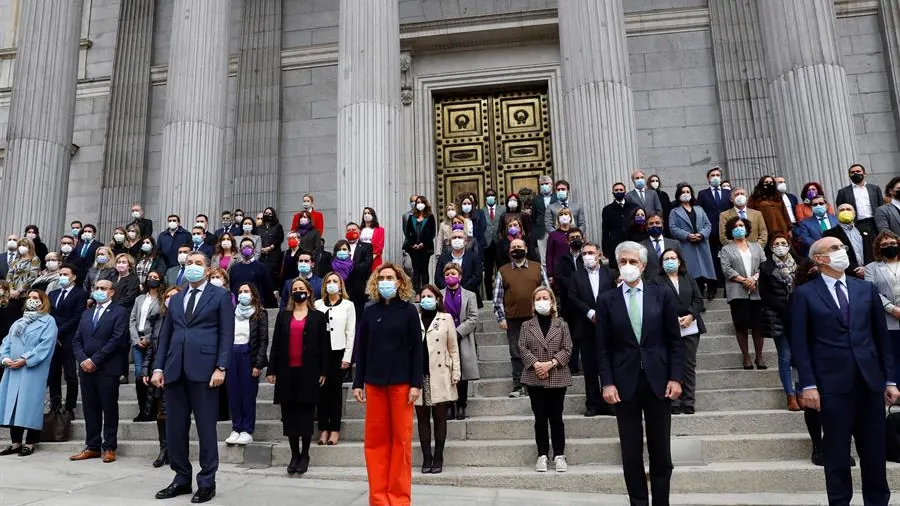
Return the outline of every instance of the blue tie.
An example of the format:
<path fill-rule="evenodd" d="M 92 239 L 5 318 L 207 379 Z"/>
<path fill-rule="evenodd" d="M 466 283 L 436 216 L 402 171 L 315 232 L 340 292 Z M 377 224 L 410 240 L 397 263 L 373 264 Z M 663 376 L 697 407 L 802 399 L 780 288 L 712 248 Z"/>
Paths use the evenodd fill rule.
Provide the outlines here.
<path fill-rule="evenodd" d="M 81 255 L 79 255 L 83 258 L 85 257 L 87 249 L 88 249 L 90 242 L 91 241 L 86 241 L 82 248 Z"/>
<path fill-rule="evenodd" d="M 182 266 L 176 279 L 176 285 L 181 285 L 184 272 L 184 267 Z"/>
<path fill-rule="evenodd" d="M 92 329 L 95 330 L 98 324 L 99 319 L 101 314 L 101 307 L 98 306 L 95 310 L 95 312 L 92 321 Z"/>
<path fill-rule="evenodd" d="M 845 291 L 844 293 L 843 284 L 840 280 L 835 283 L 835 291 L 838 301 L 838 303 L 843 322 L 847 325 L 849 325 L 849 304 Z"/>

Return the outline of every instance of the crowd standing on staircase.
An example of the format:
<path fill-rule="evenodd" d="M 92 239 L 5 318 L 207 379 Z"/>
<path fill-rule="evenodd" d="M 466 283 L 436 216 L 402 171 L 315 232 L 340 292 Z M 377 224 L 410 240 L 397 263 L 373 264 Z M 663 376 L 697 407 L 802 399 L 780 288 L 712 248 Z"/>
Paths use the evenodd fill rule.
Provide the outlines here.
<path fill-rule="evenodd" d="M 153 466 L 171 465 L 177 477 L 156 496 L 163 499 L 193 492 L 188 440 L 191 415 L 198 428 L 201 467 L 193 503 L 213 499 L 218 461 L 217 421 L 231 418 L 227 446 L 253 443 L 259 381 L 272 382 L 291 453 L 289 474 L 306 473 L 317 419 L 319 446 L 339 445 L 345 396 L 342 384 L 352 378 L 353 397 L 366 404 L 365 451 L 373 506 L 410 504 L 413 422 L 417 418 L 424 474 L 442 473 L 448 420 L 466 420 L 470 382 L 478 379 L 478 309 L 488 304 L 507 340 L 512 371 L 511 398 L 528 397 L 534 414 L 537 472 L 567 471 L 563 406 L 574 375 L 585 376 L 584 415 L 617 417 L 626 485 L 633 502 L 665 504 L 672 472 L 671 415 L 692 415 L 705 407 L 696 402 L 698 345 L 705 332 L 704 305 L 724 289 L 743 362 L 734 367 L 765 369 L 764 339 L 774 340 L 787 410 L 803 412 L 813 445 L 812 463 L 825 466 L 829 497 L 838 502 L 848 497 L 849 435 L 856 437 L 864 472 L 863 486 L 866 503 L 884 504 L 882 403 L 896 401 L 900 340 L 900 176 L 882 188 L 867 181 L 866 167 L 854 163 L 833 202 L 819 182 L 803 182 L 799 196 L 790 193 L 783 177 L 765 174 L 753 188 L 732 187 L 719 167 L 708 169 L 702 190 L 681 181 L 670 198 L 659 176 L 639 170 L 611 187 L 611 200 L 581 194 L 566 181 L 540 176 L 536 192 L 526 187 L 504 197 L 489 187 L 483 196 L 465 192 L 435 211 L 425 195 L 412 195 L 401 222 L 403 259 L 384 258 L 386 224 L 371 206 L 361 209 L 359 222 L 346 223 L 340 240 L 326 242 L 324 217 L 307 194 L 287 231 L 272 206 L 255 215 L 240 209 L 220 212 L 221 224 L 212 231 L 207 214 L 197 214 L 189 227 L 171 213 L 159 234 L 139 203 L 131 207 L 132 221 L 103 235 L 96 225 L 73 219 L 70 233 L 45 243 L 36 224 L 8 234 L 6 251 L 0 255 L 0 425 L 10 427 L 11 443 L 0 455 L 30 456 L 41 439 L 47 386 L 50 412 L 72 421 L 81 389 L 86 435 L 84 448 L 70 459 L 116 461 L 120 382 L 134 381 L 139 410 L 134 423 L 157 422 L 160 452 Z M 588 237 L 585 206 L 603 206 L 599 237 Z M 650 461 L 650 493 L 643 470 L 643 418 Z M 271 322 L 268 308 L 280 308 Z"/>

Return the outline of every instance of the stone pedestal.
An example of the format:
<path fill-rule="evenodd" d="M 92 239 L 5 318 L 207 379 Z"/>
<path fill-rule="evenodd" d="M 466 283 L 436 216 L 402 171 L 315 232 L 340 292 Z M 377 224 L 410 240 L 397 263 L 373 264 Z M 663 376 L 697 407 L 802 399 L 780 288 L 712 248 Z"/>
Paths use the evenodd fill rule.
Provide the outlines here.
<path fill-rule="evenodd" d="M 337 141 L 337 204 L 338 228 L 342 230 L 345 222 L 359 220 L 364 206 L 374 207 L 385 230 L 385 261 L 399 262 L 402 233 L 397 224 L 401 215 L 406 209 L 407 196 L 403 196 L 400 165 L 401 71 L 398 1 L 394 0 L 340 0 L 339 35 Z"/>
<path fill-rule="evenodd" d="M 790 187 L 796 190 L 809 181 L 817 181 L 822 184 L 829 199 L 833 199 L 839 188 L 848 184 L 846 172 L 856 155 L 856 144 L 850 107 L 846 72 L 841 62 L 835 25 L 836 19 L 833 0 L 759 0 L 759 7 L 769 85 L 769 93 L 774 119 L 778 164 Z"/>
<path fill-rule="evenodd" d="M 167 97 L 163 136 L 160 199 L 160 218 L 172 213 L 180 215 L 183 223 L 190 223 L 197 212 L 218 213 L 224 204 L 225 155 L 228 95 L 228 76 L 230 3 L 219 0 L 176 0 L 174 4 L 167 84 Z"/>
<path fill-rule="evenodd" d="M 16 66 L 13 82 L 7 134 L 7 154 L 0 180 L 0 214 L 3 218 L 4 233 L 24 233 L 25 225 L 36 224 L 41 228 L 43 237 L 53 239 L 64 231 L 69 178 L 76 92 L 79 45 L 83 0 L 71 0 L 63 2 L 32 1 L 23 3 L 18 32 Z"/>
<path fill-rule="evenodd" d="M 611 186 L 617 181 L 628 182 L 629 176 L 638 166 L 635 123 L 622 0 L 567 0 L 559 4 L 559 28 L 562 64 L 563 102 L 566 123 L 568 158 L 567 171 L 572 188 L 572 200 L 583 205 L 587 224 L 586 237 L 595 242 L 600 238 L 602 205 L 611 200 Z"/>

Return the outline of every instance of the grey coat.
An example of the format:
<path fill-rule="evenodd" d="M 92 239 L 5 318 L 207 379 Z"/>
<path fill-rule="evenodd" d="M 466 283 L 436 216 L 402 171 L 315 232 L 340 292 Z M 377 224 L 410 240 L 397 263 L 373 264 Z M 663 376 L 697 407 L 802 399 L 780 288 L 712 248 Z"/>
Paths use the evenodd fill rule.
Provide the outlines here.
<path fill-rule="evenodd" d="M 671 235 L 680 242 L 682 253 L 690 274 L 695 279 L 701 277 L 708 279 L 716 279 L 714 265 L 709 243 L 709 238 L 712 231 L 712 225 L 703 209 L 698 205 L 693 205 L 693 210 L 696 216 L 697 232 L 703 236 L 703 241 L 696 243 L 689 242 L 687 238 L 693 231 L 688 214 L 680 204 L 670 212 L 669 224 Z"/>
<path fill-rule="evenodd" d="M 147 317 L 144 335 L 148 336 L 150 341 L 155 342 L 158 338 L 159 333 L 161 326 L 160 309 L 160 305 L 157 299 L 152 298 Z M 131 311 L 129 321 L 130 340 L 132 347 L 136 344 L 141 334 L 138 329 L 141 308 L 145 299 L 150 296 L 146 293 L 138 296 Z"/>
<path fill-rule="evenodd" d="M 507 208 L 503 205 L 497 204 L 494 207 L 494 221 L 490 219 L 489 209 L 486 205 L 483 209 L 485 220 L 484 242 L 485 246 L 489 246 L 493 244 L 497 236 L 498 228 L 502 222 L 502 216 L 507 212 Z"/>
<path fill-rule="evenodd" d="M 644 198 L 642 199 L 639 194 L 637 189 L 633 189 L 627 192 L 625 199 L 644 209 L 647 215 L 656 214 L 663 215 L 663 208 L 657 192 L 647 187 L 644 191 Z"/>
<path fill-rule="evenodd" d="M 550 204 L 545 214 L 545 226 L 547 231 L 551 231 L 556 230 L 557 226 L 556 222 L 559 211 L 563 208 L 561 203 L 558 201 Z M 568 199 L 567 205 L 573 216 L 574 224 L 582 231 L 586 230 L 586 223 L 582 207 L 578 204 L 572 202 Z"/>
<path fill-rule="evenodd" d="M 873 262 L 865 266 L 865 280 L 874 283 L 880 295 L 881 301 L 883 306 L 888 307 L 890 303 L 895 306 L 900 305 L 900 291 L 894 289 L 892 282 L 893 276 L 889 267 L 883 262 Z M 888 330 L 900 330 L 900 321 L 887 311 L 885 311 Z"/>
<path fill-rule="evenodd" d="M 462 289 L 462 306 L 460 312 L 460 323 L 456 330 L 458 339 L 458 344 L 461 366 L 461 380 L 475 380 L 479 379 L 479 372 L 478 361 L 475 338 L 475 333 L 478 320 L 478 313 L 476 295 L 470 291 Z"/>
<path fill-rule="evenodd" d="M 738 275 L 747 278 L 756 276 L 757 281 L 761 263 L 765 261 L 765 253 L 758 243 L 747 241 L 751 257 L 751 272 L 746 272 L 744 263 L 739 249 L 733 242 L 723 246 L 719 253 L 722 271 L 726 279 L 725 287 L 726 297 L 729 302 L 735 299 L 742 299 L 761 300 L 758 288 L 752 292 L 748 292 L 741 283 L 731 280 Z"/>
<path fill-rule="evenodd" d="M 900 236 L 900 210 L 890 202 L 875 209 L 874 216 L 878 232 L 891 231 Z"/>

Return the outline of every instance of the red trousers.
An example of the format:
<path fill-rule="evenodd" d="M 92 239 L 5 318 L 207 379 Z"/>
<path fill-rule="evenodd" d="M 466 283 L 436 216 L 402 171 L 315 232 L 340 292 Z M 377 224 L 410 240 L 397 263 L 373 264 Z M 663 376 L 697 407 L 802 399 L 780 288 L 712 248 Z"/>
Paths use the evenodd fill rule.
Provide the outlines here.
<path fill-rule="evenodd" d="M 369 498 L 369 506 L 409 506 L 411 502 L 412 472 L 412 436 L 414 407 L 409 402 L 409 384 L 385 386 L 365 385 L 366 405 L 364 447 L 370 493 Z"/>

